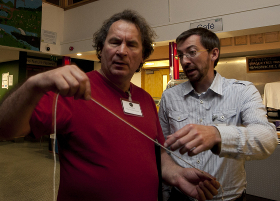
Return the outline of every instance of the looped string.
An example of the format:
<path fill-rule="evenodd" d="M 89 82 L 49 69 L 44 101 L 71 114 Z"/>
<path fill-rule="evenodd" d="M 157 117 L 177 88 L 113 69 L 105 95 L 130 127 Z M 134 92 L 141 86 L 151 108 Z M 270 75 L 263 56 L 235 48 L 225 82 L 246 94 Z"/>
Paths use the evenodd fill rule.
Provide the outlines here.
<path fill-rule="evenodd" d="M 54 108 L 53 115 L 53 127 L 54 125 L 53 131 L 54 133 L 52 134 L 53 138 L 53 147 L 52 147 L 54 162 L 54 166 L 53 183 L 53 200 L 56 201 L 56 192 L 55 183 L 56 167 L 56 155 L 55 151 L 56 141 L 56 124 L 57 108 L 57 103 L 59 95 L 59 94 L 60 93 L 56 94 L 54 107 L 53 110 Z"/>

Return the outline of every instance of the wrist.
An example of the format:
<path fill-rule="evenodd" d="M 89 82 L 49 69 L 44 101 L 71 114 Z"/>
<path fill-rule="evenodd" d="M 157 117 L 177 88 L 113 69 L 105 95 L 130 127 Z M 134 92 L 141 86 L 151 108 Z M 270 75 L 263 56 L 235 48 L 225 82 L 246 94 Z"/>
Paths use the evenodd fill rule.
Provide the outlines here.
<path fill-rule="evenodd" d="M 178 180 L 180 176 L 179 172 L 184 168 L 180 166 L 173 161 L 173 164 L 172 165 L 162 169 L 162 177 L 165 183 L 171 186 L 176 186 L 178 184 Z"/>
<path fill-rule="evenodd" d="M 40 100 L 41 98 L 45 93 L 42 89 L 41 90 L 38 84 L 40 82 L 37 80 L 42 78 L 37 78 L 38 75 L 34 75 L 36 76 L 33 76 L 27 79 L 27 80 L 23 85 L 24 89 L 27 94 L 28 92 L 30 96 L 28 97 L 32 97 L 35 100 Z"/>
<path fill-rule="evenodd" d="M 215 143 L 214 145 L 211 149 L 212 153 L 216 155 L 219 155 L 221 151 L 221 135 L 217 127 L 215 126 L 213 126 L 214 131 L 215 129 L 216 137 Z"/>

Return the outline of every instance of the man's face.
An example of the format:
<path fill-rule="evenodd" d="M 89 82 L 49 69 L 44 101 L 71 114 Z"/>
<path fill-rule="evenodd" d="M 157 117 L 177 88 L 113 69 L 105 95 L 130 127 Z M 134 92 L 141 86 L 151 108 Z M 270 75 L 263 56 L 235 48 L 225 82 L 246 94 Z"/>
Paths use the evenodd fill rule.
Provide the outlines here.
<path fill-rule="evenodd" d="M 135 72 L 143 61 L 142 52 L 142 46 L 141 35 L 139 31 L 136 26 L 132 23 L 122 20 L 120 20 L 113 23 L 110 28 L 104 44 L 104 46 L 101 52 L 101 68 L 104 73 L 110 80 L 119 82 L 123 81 L 130 80 Z"/>
<path fill-rule="evenodd" d="M 192 57 L 193 58 L 188 58 L 184 55 L 180 61 L 180 62 L 184 71 L 184 72 L 189 80 L 193 83 L 202 81 L 205 78 L 210 75 L 209 66 L 210 68 L 210 59 L 209 54 L 205 49 L 200 42 L 200 36 L 196 35 L 192 35 L 184 41 L 177 44 L 177 54 L 180 55 L 188 53 L 192 54 L 192 51 L 196 51 L 196 56 Z"/>

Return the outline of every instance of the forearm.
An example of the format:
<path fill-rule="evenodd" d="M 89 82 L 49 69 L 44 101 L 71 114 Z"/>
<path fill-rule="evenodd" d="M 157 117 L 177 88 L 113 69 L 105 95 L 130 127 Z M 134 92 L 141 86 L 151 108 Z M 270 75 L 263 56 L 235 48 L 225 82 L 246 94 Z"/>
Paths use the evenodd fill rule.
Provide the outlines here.
<path fill-rule="evenodd" d="M 161 149 L 161 157 L 162 175 L 163 181 L 168 184 L 172 186 L 177 186 L 177 179 L 179 175 L 178 174 L 178 170 L 183 168 L 181 167 L 177 164 L 176 163 L 167 153 L 164 149 Z"/>
<path fill-rule="evenodd" d="M 38 102 L 44 93 L 37 91 L 34 82 L 36 81 L 32 78 L 30 78 L 22 85 L 18 89 L 8 96 L 6 98 L 2 103 L 0 107 L 0 139 L 10 139 L 14 137 L 27 135 L 30 131 L 29 121 L 31 117 L 32 113 Z"/>
<path fill-rule="evenodd" d="M 253 160 L 264 159 L 271 155 L 275 149 L 277 145 L 277 137 L 275 129 L 273 125 L 267 123 L 263 125 L 261 124 L 251 124 L 245 127 L 239 126 L 222 126 L 218 128 L 221 134 L 222 138 L 220 157 L 226 157 L 238 159 Z"/>

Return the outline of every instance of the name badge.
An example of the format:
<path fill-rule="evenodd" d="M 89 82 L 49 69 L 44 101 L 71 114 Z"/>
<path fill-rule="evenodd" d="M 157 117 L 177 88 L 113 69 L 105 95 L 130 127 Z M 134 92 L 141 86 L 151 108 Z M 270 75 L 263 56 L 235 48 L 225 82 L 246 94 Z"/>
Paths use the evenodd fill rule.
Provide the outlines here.
<path fill-rule="evenodd" d="M 124 113 L 132 115 L 141 116 L 143 116 L 142 113 L 140 106 L 140 104 L 135 102 L 132 102 L 125 100 L 122 99 L 121 102 L 122 100 L 122 104 L 124 112 Z"/>

